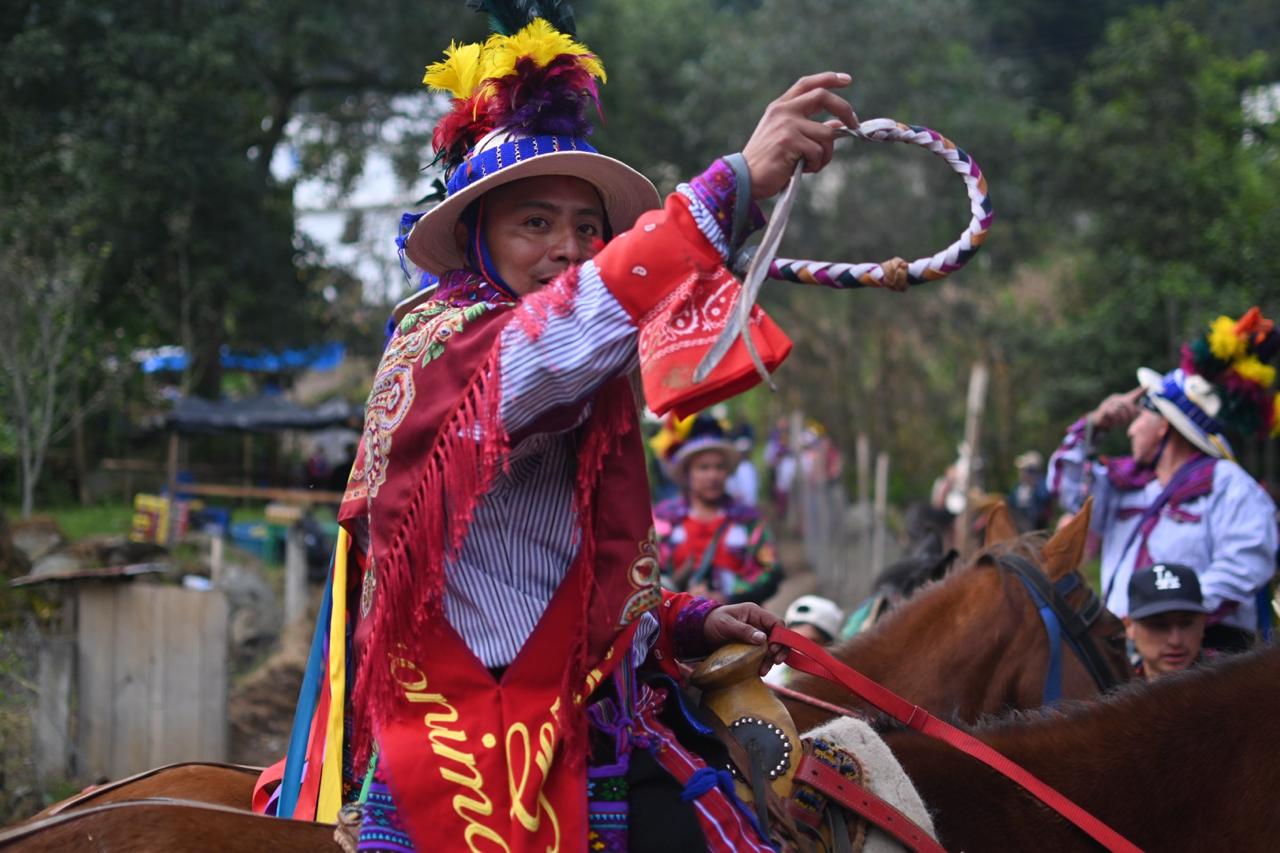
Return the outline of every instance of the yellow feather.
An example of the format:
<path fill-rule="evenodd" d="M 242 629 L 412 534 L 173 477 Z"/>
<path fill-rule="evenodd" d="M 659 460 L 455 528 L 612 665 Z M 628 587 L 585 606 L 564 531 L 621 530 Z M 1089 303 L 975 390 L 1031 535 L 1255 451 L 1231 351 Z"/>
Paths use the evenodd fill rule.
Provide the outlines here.
<path fill-rule="evenodd" d="M 1254 356 L 1249 356 L 1234 363 L 1233 368 L 1239 375 L 1248 380 L 1255 381 L 1265 388 L 1269 388 L 1275 379 L 1275 368 L 1262 362 Z"/>
<path fill-rule="evenodd" d="M 527 57 L 532 58 L 538 67 L 543 67 L 562 54 L 569 54 L 579 57 L 583 68 L 603 82 L 606 78 L 603 65 L 585 46 L 575 41 L 569 36 L 560 32 L 544 19 L 538 18 L 512 36 L 493 34 L 485 44 L 485 79 L 506 77 L 514 73 L 518 60 Z"/>
<path fill-rule="evenodd" d="M 1235 332 L 1235 321 L 1226 316 L 1220 316 L 1211 323 L 1208 341 L 1212 354 L 1218 359 L 1229 362 L 1244 354 L 1246 343 L 1242 337 Z"/>
<path fill-rule="evenodd" d="M 452 41 L 450 46 L 445 52 L 445 58 L 428 66 L 422 82 L 436 90 L 449 92 L 456 98 L 465 99 L 472 96 L 485 78 L 484 46 L 478 43 L 461 44 Z"/>

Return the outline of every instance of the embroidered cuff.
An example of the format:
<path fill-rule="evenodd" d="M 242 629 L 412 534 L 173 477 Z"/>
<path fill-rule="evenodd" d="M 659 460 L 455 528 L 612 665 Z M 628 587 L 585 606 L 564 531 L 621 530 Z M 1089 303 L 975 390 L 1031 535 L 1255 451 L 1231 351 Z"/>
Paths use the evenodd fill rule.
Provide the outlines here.
<path fill-rule="evenodd" d="M 705 622 L 711 611 L 720 605 L 713 600 L 699 597 L 680 610 L 676 617 L 675 635 L 674 637 L 676 656 L 681 659 L 693 659 L 705 657 L 712 651 L 705 638 Z"/>
<path fill-rule="evenodd" d="M 733 238 L 734 214 L 739 188 L 734 171 L 722 157 L 716 160 L 708 169 L 688 183 L 680 185 L 676 190 L 691 201 L 691 210 L 701 231 L 726 260 L 730 258 L 731 250 L 736 250 L 749 235 L 764 225 L 765 219 L 759 207 L 754 201 L 750 202 L 746 222 L 737 238 L 738 246 L 729 246 Z M 751 188 L 745 187 L 745 191 L 749 193 Z"/>

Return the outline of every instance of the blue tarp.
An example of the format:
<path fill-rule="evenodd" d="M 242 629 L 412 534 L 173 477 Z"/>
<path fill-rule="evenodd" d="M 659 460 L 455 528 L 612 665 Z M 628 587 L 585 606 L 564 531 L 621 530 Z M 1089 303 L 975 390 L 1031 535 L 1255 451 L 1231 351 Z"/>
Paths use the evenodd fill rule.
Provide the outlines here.
<path fill-rule="evenodd" d="M 183 433 L 242 432 L 267 432 L 289 429 L 313 430 L 344 426 L 359 430 L 363 415 L 362 407 L 336 400 L 312 407 L 303 406 L 276 395 L 263 395 L 247 399 L 213 401 L 193 396 L 184 397 L 176 401 L 173 409 L 165 417 L 165 427 Z"/>
<path fill-rule="evenodd" d="M 275 373 L 299 369 L 330 370 L 336 368 L 342 361 L 345 355 L 345 346 L 340 343 L 328 343 L 297 349 L 288 349 L 277 352 L 262 350 L 255 353 L 233 352 L 227 345 L 221 348 L 221 366 L 226 369 Z M 161 347 L 141 355 L 140 362 L 143 372 L 148 374 L 162 371 L 180 372 L 187 368 L 189 358 L 183 347 Z"/>

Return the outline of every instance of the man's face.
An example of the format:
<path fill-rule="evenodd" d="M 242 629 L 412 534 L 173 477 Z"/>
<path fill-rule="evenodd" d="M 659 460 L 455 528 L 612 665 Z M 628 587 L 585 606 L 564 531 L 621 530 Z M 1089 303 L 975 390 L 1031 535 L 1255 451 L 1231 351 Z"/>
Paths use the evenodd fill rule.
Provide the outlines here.
<path fill-rule="evenodd" d="M 1124 618 L 1126 632 L 1143 661 L 1148 678 L 1188 668 L 1195 662 L 1201 650 L 1206 618 L 1204 614 L 1184 611 L 1172 611 L 1137 620 Z"/>
<path fill-rule="evenodd" d="M 715 503 L 721 500 L 725 493 L 725 484 L 729 474 L 728 461 L 722 452 L 715 450 L 707 450 L 694 456 L 688 463 L 688 482 L 691 497 L 706 503 Z"/>
<path fill-rule="evenodd" d="M 516 181 L 491 191 L 485 196 L 484 220 L 485 238 L 498 273 L 518 295 L 526 295 L 548 283 L 568 268 L 590 258 L 604 232 L 604 213 L 599 194 L 591 184 L 579 178 L 564 176 L 540 176 Z"/>
<path fill-rule="evenodd" d="M 1157 413 L 1143 406 L 1137 418 L 1130 424 L 1127 432 L 1131 445 L 1131 455 L 1138 464 L 1150 464 L 1154 459 L 1161 441 L 1170 427 L 1167 421 Z"/>

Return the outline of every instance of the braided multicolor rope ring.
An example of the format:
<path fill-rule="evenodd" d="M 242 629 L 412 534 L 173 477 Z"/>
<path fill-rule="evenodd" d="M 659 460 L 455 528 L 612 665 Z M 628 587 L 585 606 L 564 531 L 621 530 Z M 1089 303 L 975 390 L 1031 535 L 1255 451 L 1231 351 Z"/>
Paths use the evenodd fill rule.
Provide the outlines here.
<path fill-rule="evenodd" d="M 773 389 L 772 380 L 746 330 L 749 317 L 765 277 L 805 284 L 823 285 L 837 289 L 888 286 L 883 265 L 878 263 L 849 264 L 775 258 L 793 204 L 805 162 L 799 161 L 795 166 L 792 178 L 779 198 L 759 246 L 744 277 L 741 294 L 732 309 L 733 316 L 695 369 L 692 381 L 702 382 L 727 354 L 735 339 L 741 337 L 748 354 L 762 379 Z M 975 161 L 961 149 L 933 130 L 881 118 L 861 123 L 858 129 L 841 128 L 841 132 L 859 139 L 911 143 L 928 149 L 946 160 L 966 183 L 972 216 L 968 227 L 952 245 L 931 257 L 919 259 L 907 265 L 906 286 L 939 279 L 961 268 L 977 251 L 984 241 L 993 217 L 985 179 Z"/>
<path fill-rule="evenodd" d="M 931 257 L 917 259 L 908 265 L 908 285 L 915 285 L 942 278 L 964 266 L 982 246 L 993 217 L 986 181 L 977 163 L 964 151 L 937 132 L 921 126 L 907 125 L 885 117 L 860 123 L 859 129 L 843 131 L 849 136 L 870 141 L 910 143 L 925 148 L 946 160 L 965 182 L 970 201 L 971 219 L 966 229 L 954 243 Z M 770 264 L 769 277 L 798 283 L 820 285 L 840 289 L 883 286 L 884 271 L 880 263 L 839 263 L 777 258 Z"/>

